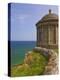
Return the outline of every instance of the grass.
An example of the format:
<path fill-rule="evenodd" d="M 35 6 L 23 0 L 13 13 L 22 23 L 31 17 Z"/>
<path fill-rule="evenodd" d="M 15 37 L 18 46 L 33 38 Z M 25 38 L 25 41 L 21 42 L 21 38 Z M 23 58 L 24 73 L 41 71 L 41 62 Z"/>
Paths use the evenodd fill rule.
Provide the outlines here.
<path fill-rule="evenodd" d="M 24 63 L 20 65 L 16 66 L 18 65 L 11 67 L 11 76 L 14 76 L 12 77 L 17 76 L 29 76 L 38 75 L 42 75 L 43 73 L 48 60 L 47 59 L 47 58 L 40 53 L 32 51 L 32 52 L 27 58 L 27 59 L 26 63 Z M 28 57 L 32 56 L 31 59 Z"/>
<path fill-rule="evenodd" d="M 55 52 L 59 53 L 59 52 L 58 48 L 52 50 L 56 51 Z"/>

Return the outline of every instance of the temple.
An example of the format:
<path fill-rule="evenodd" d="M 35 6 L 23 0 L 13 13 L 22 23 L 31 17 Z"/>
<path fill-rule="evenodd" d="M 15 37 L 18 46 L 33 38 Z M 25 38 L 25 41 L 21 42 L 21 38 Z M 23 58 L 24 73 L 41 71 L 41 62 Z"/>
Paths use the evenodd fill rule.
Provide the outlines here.
<path fill-rule="evenodd" d="M 36 46 L 38 47 L 51 48 L 58 48 L 58 15 L 56 15 L 56 14 L 51 12 L 51 9 L 50 9 L 48 14 L 46 15 L 40 20 L 36 23 L 37 35 L 37 41 Z"/>

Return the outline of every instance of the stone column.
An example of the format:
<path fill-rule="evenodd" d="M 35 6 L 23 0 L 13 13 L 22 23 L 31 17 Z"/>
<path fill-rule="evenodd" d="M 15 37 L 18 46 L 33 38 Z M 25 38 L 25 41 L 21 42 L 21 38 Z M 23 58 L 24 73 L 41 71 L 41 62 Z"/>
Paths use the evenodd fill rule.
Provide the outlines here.
<path fill-rule="evenodd" d="M 56 41 L 57 38 L 55 37 L 57 36 L 56 33 L 57 35 L 56 26 L 54 26 L 54 44 L 56 44 L 57 39 Z"/>
<path fill-rule="evenodd" d="M 50 27 L 48 27 L 48 44 L 50 44 Z"/>
<path fill-rule="evenodd" d="M 58 29 L 56 25 L 56 44 L 58 44 Z"/>
<path fill-rule="evenodd" d="M 42 45 L 44 41 L 43 40 L 43 26 L 41 26 L 41 34 L 42 32 L 41 36 L 42 40 L 41 38 L 42 41 Z"/>
<path fill-rule="evenodd" d="M 38 46 L 39 38 L 39 29 L 37 27 L 37 44 Z"/>

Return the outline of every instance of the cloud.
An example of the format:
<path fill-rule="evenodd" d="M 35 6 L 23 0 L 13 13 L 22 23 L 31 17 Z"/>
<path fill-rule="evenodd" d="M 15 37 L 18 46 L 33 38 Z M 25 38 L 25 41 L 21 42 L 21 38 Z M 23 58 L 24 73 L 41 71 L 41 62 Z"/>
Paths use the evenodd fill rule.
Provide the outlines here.
<path fill-rule="evenodd" d="M 31 15 L 29 14 L 17 14 L 19 15 L 14 15 L 14 17 L 12 17 L 12 22 L 19 22 L 17 23 L 22 24 L 26 23 L 26 22 L 30 17 L 31 19 Z"/>
<path fill-rule="evenodd" d="M 18 17 L 19 20 L 22 21 L 23 21 L 30 17 L 32 15 L 24 14 L 20 14 Z"/>

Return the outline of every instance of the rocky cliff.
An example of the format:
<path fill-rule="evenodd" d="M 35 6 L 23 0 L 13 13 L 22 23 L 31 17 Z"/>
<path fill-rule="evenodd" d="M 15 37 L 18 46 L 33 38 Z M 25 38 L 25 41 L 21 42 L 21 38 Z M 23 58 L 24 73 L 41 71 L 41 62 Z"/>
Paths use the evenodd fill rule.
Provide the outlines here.
<path fill-rule="evenodd" d="M 11 76 L 28 76 L 37 75 L 41 75 L 44 74 L 42 75 L 51 74 L 49 75 L 54 74 L 58 74 L 59 70 L 58 69 L 58 53 L 51 49 L 48 49 L 39 47 L 35 47 L 33 50 L 26 53 L 25 56 L 23 63 L 15 66 L 11 68 Z"/>
<path fill-rule="evenodd" d="M 59 57 L 58 52 L 55 51 L 51 49 L 48 49 L 39 47 L 35 47 L 35 49 L 34 50 L 39 52 L 39 51 L 43 53 L 43 55 L 48 57 L 49 58 L 48 63 L 45 67 L 44 75 L 45 74 L 46 76 L 46 74 L 48 75 L 51 74 L 49 75 L 54 74 L 58 74 L 59 72 L 59 63 L 58 65 L 59 61 L 59 59 L 58 55 Z"/>

